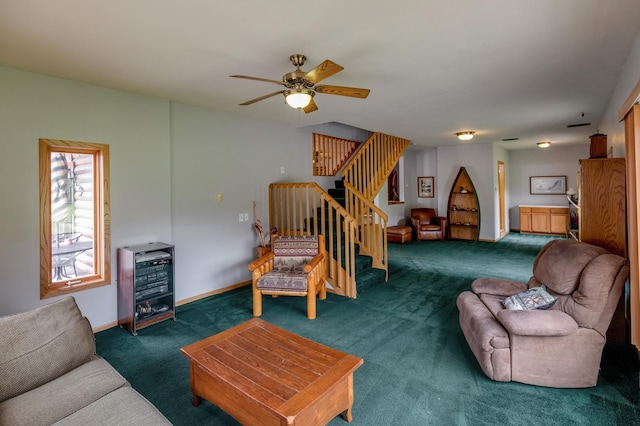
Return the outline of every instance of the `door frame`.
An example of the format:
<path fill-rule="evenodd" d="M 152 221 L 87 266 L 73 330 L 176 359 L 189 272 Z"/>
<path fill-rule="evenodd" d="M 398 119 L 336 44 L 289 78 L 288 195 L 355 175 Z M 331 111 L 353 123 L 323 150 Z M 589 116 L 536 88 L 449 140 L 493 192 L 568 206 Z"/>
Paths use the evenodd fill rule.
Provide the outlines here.
<path fill-rule="evenodd" d="M 497 165 L 498 175 L 498 184 L 499 216 L 499 237 L 502 238 L 507 234 L 506 223 L 505 198 L 505 194 L 506 190 L 505 185 L 506 180 L 505 177 L 505 163 L 499 160 Z"/>

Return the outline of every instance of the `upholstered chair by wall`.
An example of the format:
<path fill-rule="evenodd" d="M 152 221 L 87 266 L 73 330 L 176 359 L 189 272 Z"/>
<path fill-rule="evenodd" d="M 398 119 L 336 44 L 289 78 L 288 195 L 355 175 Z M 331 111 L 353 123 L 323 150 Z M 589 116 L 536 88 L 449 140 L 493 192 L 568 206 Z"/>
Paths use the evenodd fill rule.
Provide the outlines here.
<path fill-rule="evenodd" d="M 415 208 L 411 210 L 411 222 L 415 235 L 417 241 L 424 240 L 444 240 L 446 236 L 447 221 L 445 217 L 438 216 L 435 209 L 431 208 Z"/>

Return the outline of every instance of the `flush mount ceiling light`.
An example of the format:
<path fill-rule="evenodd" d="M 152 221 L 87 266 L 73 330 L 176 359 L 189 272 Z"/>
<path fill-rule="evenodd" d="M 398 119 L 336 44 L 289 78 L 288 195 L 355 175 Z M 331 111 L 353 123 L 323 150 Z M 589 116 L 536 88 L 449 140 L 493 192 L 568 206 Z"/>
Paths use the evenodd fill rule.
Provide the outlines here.
<path fill-rule="evenodd" d="M 293 108 L 299 109 L 307 107 L 311 101 L 312 98 L 315 93 L 311 90 L 305 88 L 296 89 L 288 90 L 284 92 L 286 103 Z"/>
<path fill-rule="evenodd" d="M 465 131 L 461 132 L 457 132 L 456 135 L 459 140 L 466 141 L 470 140 L 474 137 L 475 131 Z"/>
<path fill-rule="evenodd" d="M 538 142 L 537 145 L 540 148 L 548 148 L 551 144 L 552 143 L 548 141 L 544 141 L 542 142 Z"/>

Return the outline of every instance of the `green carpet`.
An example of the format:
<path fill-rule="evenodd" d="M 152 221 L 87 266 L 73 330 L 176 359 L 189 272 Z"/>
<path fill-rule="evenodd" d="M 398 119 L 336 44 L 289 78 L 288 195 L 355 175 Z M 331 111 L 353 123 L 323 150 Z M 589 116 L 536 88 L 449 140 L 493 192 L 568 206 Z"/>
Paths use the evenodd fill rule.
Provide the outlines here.
<path fill-rule="evenodd" d="M 624 347 L 606 347 L 598 386 L 588 389 L 554 389 L 514 383 L 492 382 L 482 373 L 460 330 L 455 299 L 460 292 L 469 289 L 473 278 L 489 276 L 526 280 L 530 277 L 534 256 L 551 237 L 511 234 L 497 243 L 453 241 L 428 241 L 389 245 L 390 280 L 370 289 L 354 300 L 328 294 L 327 301 L 318 301 L 317 320 L 306 320 L 306 301 L 298 297 L 264 298 L 262 319 L 321 343 L 363 358 L 365 363 L 354 374 L 353 425 L 495 425 L 640 424 L 638 368 L 633 352 Z M 248 286 L 178 307 L 176 322 L 166 321 L 141 330 L 136 337 L 117 327 L 96 334 L 98 352 L 122 374 L 175 425 L 234 425 L 238 422 L 205 400 L 197 409 L 191 406 L 188 360 L 178 352 L 181 347 L 229 328 L 251 318 L 251 292 Z M 329 425 L 347 425 L 341 417 L 336 417 Z"/>

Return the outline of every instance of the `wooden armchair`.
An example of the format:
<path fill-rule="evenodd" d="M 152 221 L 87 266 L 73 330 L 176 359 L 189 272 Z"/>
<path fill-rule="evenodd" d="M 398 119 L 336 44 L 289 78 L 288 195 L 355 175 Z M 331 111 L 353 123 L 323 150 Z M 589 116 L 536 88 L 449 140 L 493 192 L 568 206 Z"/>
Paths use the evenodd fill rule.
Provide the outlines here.
<path fill-rule="evenodd" d="M 262 295 L 281 296 L 307 296 L 307 315 L 309 319 L 316 319 L 316 295 L 319 294 L 320 301 L 326 299 L 326 283 L 327 259 L 324 236 L 320 235 L 317 236 L 285 236 L 272 238 L 272 251 L 248 265 L 248 269 L 253 272 L 252 281 L 253 307 L 253 316 L 262 316 Z"/>

